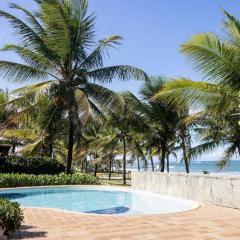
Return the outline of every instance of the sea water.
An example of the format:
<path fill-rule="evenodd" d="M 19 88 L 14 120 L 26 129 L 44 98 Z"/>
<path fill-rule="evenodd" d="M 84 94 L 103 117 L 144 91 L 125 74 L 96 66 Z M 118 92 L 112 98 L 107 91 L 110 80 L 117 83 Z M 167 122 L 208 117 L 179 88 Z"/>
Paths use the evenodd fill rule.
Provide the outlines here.
<path fill-rule="evenodd" d="M 225 174 L 239 174 L 240 176 L 240 160 L 232 160 L 229 165 L 227 165 L 224 169 L 220 169 L 217 164 L 219 162 L 215 161 L 192 161 L 190 164 L 190 171 L 192 172 L 201 173 L 204 171 L 206 171 L 210 173 Z M 183 162 L 170 162 L 170 172 L 185 172 L 185 166 Z M 151 165 L 152 164 L 148 163 L 148 167 L 146 169 L 142 164 L 141 169 L 142 171 L 147 170 L 147 171 L 151 171 Z M 129 170 L 136 171 L 137 167 L 135 163 L 134 165 L 128 167 Z M 154 166 L 157 171 L 159 168 L 159 163 L 154 162 Z"/>

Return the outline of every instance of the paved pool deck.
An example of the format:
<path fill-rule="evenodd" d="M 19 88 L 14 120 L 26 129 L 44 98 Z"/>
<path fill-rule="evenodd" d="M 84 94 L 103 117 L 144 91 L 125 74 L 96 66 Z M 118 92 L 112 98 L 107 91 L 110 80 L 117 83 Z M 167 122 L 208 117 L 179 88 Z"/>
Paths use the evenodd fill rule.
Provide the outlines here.
<path fill-rule="evenodd" d="M 84 215 L 56 210 L 46 209 L 29 208 L 24 210 L 25 220 L 20 230 L 13 235 L 10 239 L 38 239 L 73 240 L 77 239 L 82 240 L 240 240 L 240 210 L 233 209 L 214 206 L 204 205 L 197 209 L 185 212 L 170 214 L 142 216 L 108 216 Z"/>

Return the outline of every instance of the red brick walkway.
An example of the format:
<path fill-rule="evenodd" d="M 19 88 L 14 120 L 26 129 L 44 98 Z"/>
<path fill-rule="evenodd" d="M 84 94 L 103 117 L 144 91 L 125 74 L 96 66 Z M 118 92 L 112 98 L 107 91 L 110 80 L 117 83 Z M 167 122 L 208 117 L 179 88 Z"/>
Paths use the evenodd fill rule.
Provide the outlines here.
<path fill-rule="evenodd" d="M 186 212 L 172 214 L 143 216 L 103 216 L 83 215 L 75 213 L 70 213 L 56 210 L 42 209 L 25 209 L 25 221 L 20 231 L 9 239 L 53 239 L 58 240 L 62 239 L 97 240 L 240 240 L 240 211 L 226 208 L 209 206 L 204 206 L 198 209 Z"/>

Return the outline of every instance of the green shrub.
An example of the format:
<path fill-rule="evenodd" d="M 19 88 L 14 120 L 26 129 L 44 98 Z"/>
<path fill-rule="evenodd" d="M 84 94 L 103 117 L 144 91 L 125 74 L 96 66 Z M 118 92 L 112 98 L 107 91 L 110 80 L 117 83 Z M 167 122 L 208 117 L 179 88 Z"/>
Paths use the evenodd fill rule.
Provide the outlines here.
<path fill-rule="evenodd" d="M 58 173 L 64 172 L 65 168 L 63 164 L 60 163 L 54 159 L 44 157 L 40 158 L 32 157 L 1 157 L 0 160 L 0 173 L 16 173 L 37 174 L 60 174 Z"/>
<path fill-rule="evenodd" d="M 22 174 L 0 174 L 0 188 L 13 187 L 36 186 L 57 185 L 75 185 L 100 184 L 100 183 L 99 179 L 91 175 L 78 173 L 70 174 L 60 173 L 62 174 L 56 175 L 48 175 L 44 174 L 44 175 Z"/>
<path fill-rule="evenodd" d="M 23 212 L 20 208 L 18 203 L 12 202 L 6 199 L 0 199 L 0 225 L 4 230 L 4 234 L 7 235 L 11 232 L 13 232 L 19 228 L 23 220 Z"/>

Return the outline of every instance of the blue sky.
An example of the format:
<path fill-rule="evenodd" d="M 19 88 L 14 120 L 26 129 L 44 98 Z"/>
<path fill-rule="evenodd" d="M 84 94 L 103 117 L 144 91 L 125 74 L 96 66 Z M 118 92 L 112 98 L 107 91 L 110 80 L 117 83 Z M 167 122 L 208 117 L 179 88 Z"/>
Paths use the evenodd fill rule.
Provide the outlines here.
<path fill-rule="evenodd" d="M 180 45 L 194 34 L 202 32 L 219 32 L 221 28 L 221 23 L 223 16 L 220 9 L 223 8 L 237 16 L 240 9 L 240 2 L 233 0 L 202 0 L 200 1 L 186 0 L 90 0 L 90 11 L 95 11 L 97 15 L 97 38 L 98 40 L 108 35 L 114 34 L 121 35 L 124 39 L 122 45 L 116 50 L 112 50 L 110 53 L 111 58 L 106 60 L 106 65 L 127 64 L 133 65 L 141 68 L 146 71 L 149 75 L 163 75 L 171 77 L 188 77 L 193 79 L 200 80 L 201 76 L 193 71 L 185 58 L 179 51 Z M 0 48 L 6 43 L 11 43 L 17 40 L 14 35 L 8 24 L 5 20 L 0 19 Z M 129 81 L 124 83 L 119 81 L 114 81 L 110 87 L 115 90 L 130 90 L 136 94 L 142 83 L 135 81 Z M 36 9 L 36 4 L 31 0 L 17 0 L 13 1 L 5 0 L 1 0 L 0 5 L 0 9 L 12 12 L 18 16 L 22 16 L 8 8 L 9 2 L 15 2 L 31 10 Z M 20 61 L 14 54 L 4 52 L 0 54 L 0 60 Z M 7 88 L 12 89 L 18 86 L 10 83 L 0 77 L 0 88 Z M 214 154 L 214 158 L 218 158 L 220 152 Z"/>

